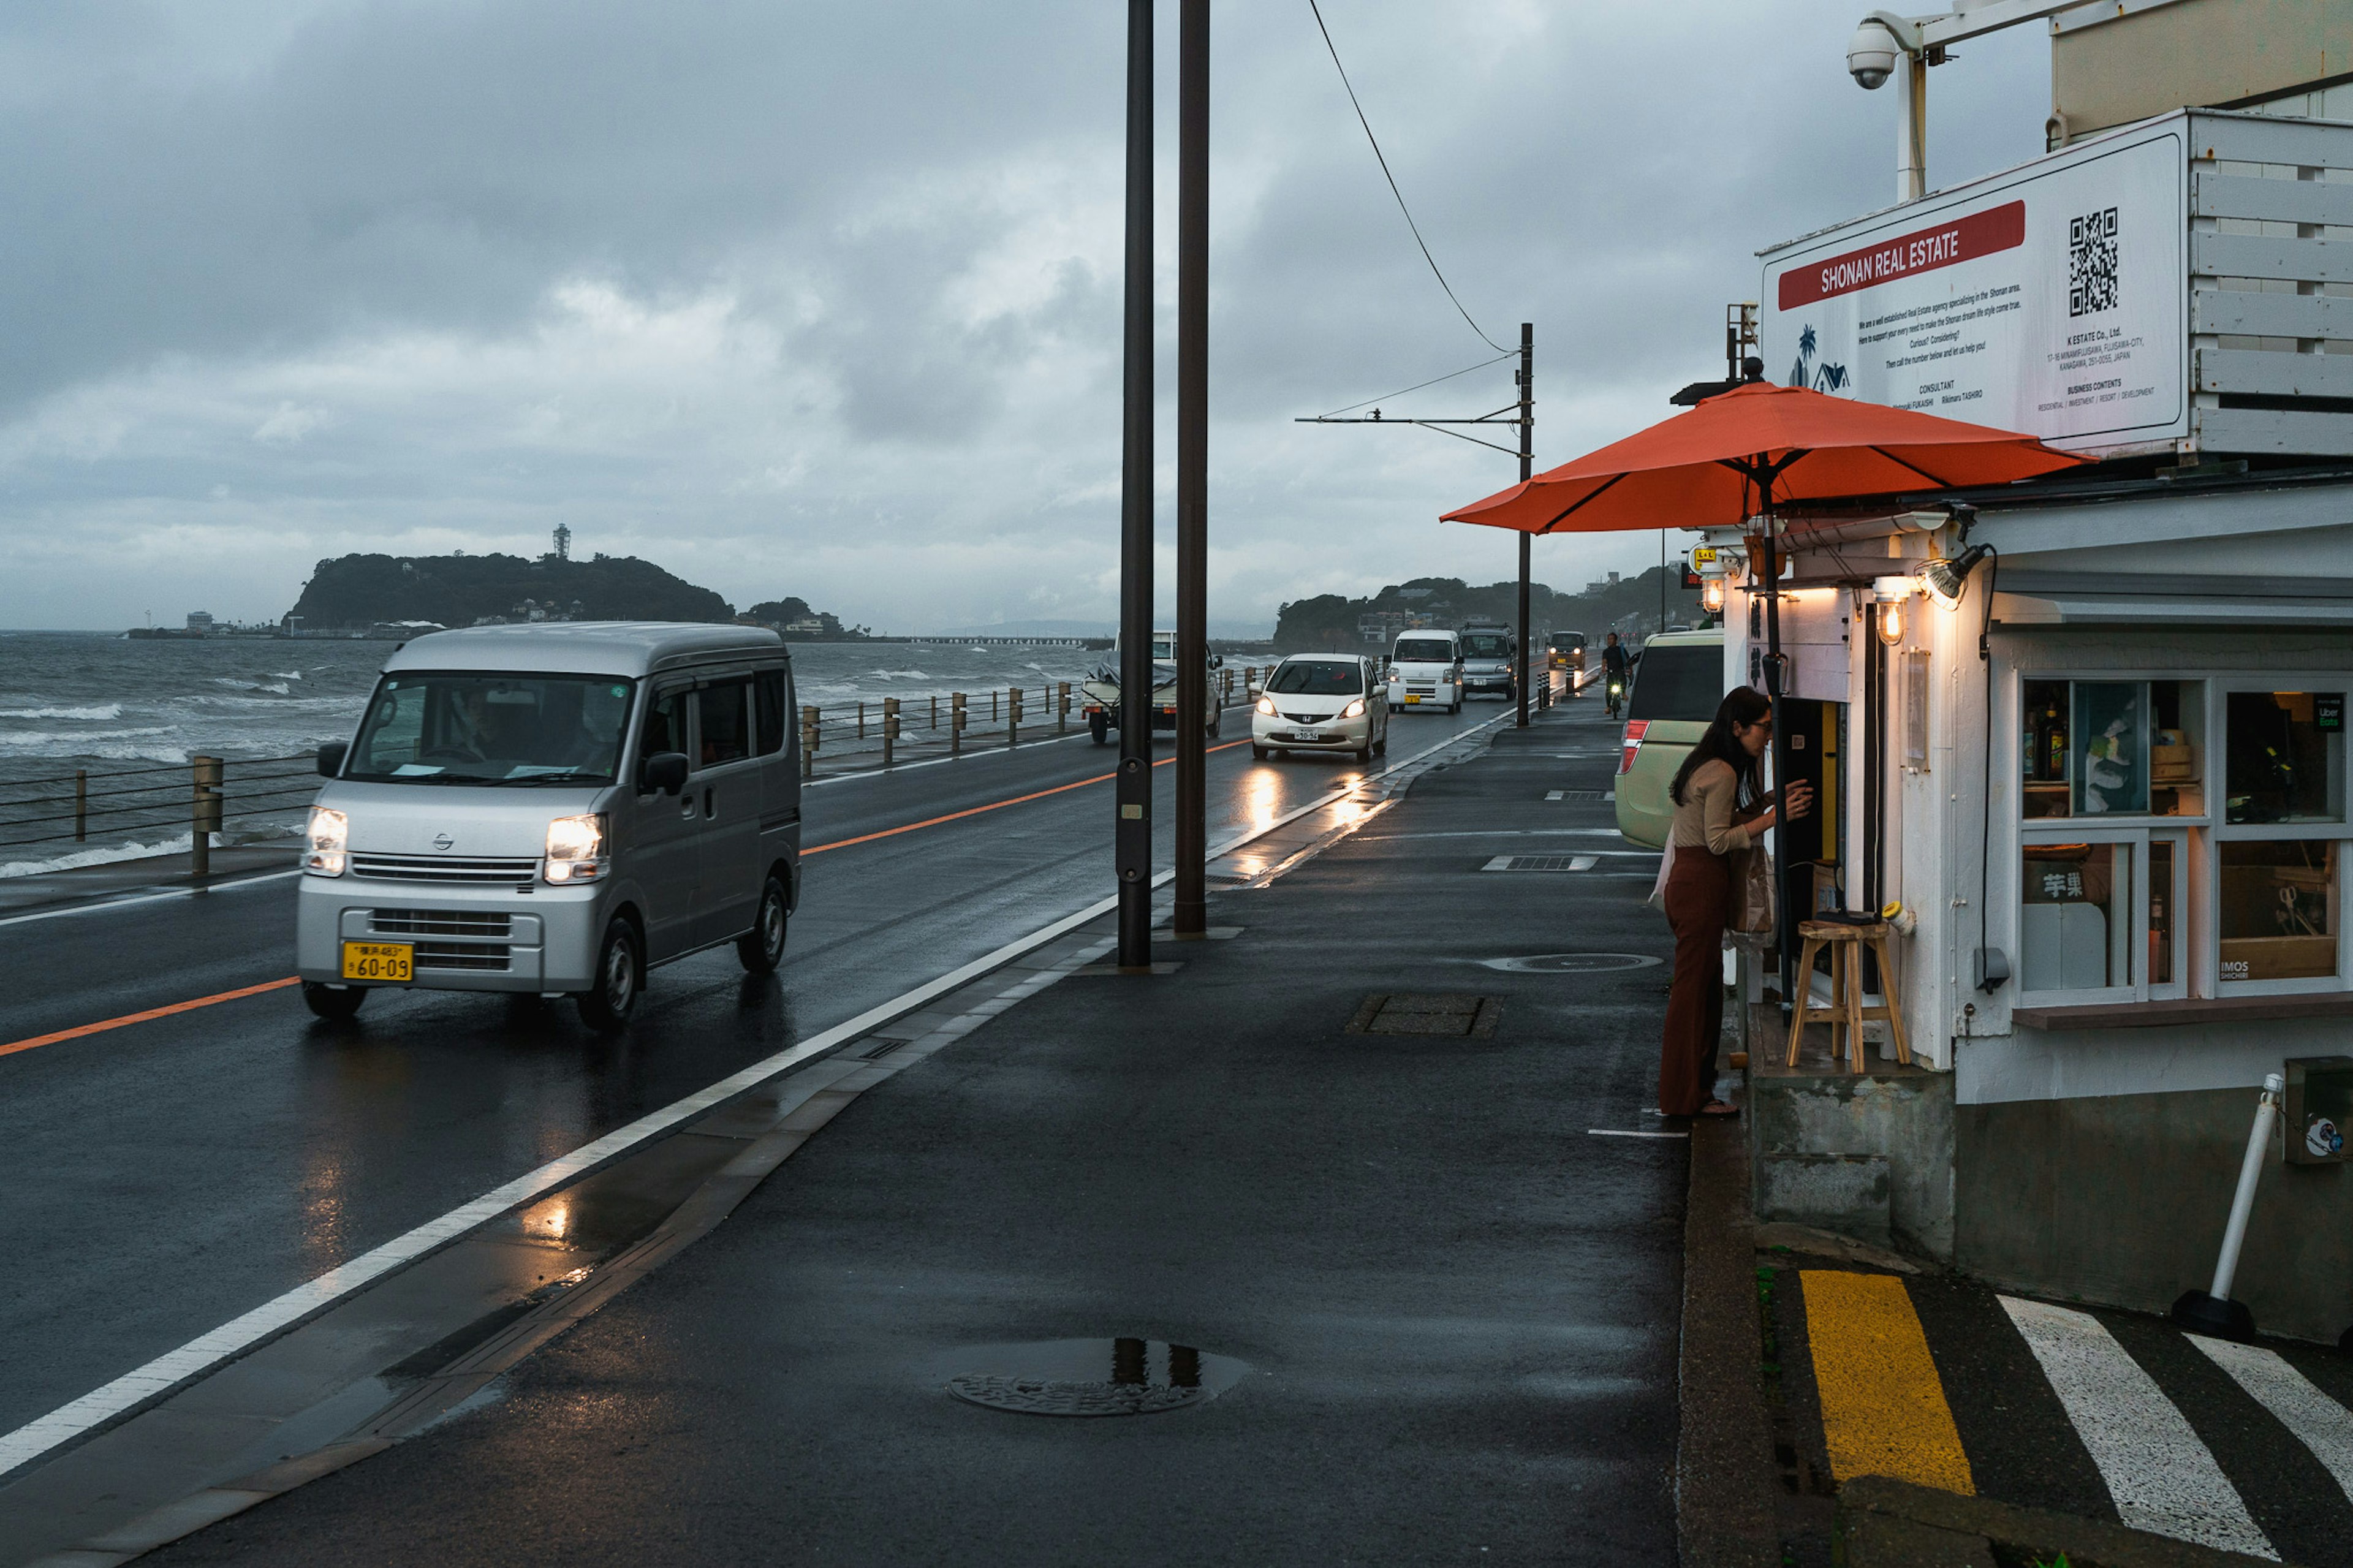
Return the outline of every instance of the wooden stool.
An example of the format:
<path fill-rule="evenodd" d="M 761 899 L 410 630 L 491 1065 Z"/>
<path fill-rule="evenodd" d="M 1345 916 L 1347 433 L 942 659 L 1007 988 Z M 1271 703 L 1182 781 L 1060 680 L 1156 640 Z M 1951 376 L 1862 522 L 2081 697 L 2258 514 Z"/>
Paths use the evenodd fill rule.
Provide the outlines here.
<path fill-rule="evenodd" d="M 1862 1023 L 1880 1020 L 1888 1024 L 1899 1062 L 1912 1063 L 1903 1027 L 1886 942 L 1888 927 L 1883 921 L 1865 924 L 1810 921 L 1799 925 L 1803 946 L 1795 972 L 1796 996 L 1788 1052 L 1788 1066 L 1797 1065 L 1804 1028 L 1809 1022 L 1828 1021 L 1833 1061 L 1840 1057 L 1841 1030 L 1850 1071 L 1862 1072 Z M 1810 1003 L 1810 977 L 1815 958 L 1826 946 L 1831 952 L 1831 1003 L 1825 1008 Z M 1866 945 L 1877 959 L 1884 1006 L 1862 1006 L 1862 953 Z"/>

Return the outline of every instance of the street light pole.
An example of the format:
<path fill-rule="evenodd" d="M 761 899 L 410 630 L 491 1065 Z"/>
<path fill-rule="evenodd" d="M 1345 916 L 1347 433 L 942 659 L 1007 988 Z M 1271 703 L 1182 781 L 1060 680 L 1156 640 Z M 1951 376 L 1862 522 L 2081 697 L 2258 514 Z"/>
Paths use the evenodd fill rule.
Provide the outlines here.
<path fill-rule="evenodd" d="M 1182 940 L 1206 935 L 1206 731 L 1208 702 L 1206 615 L 1209 0 L 1181 0 L 1179 27 L 1179 136 L 1177 284 L 1176 553 L 1175 797 L 1175 935 Z"/>
<path fill-rule="evenodd" d="M 1153 659 L 1152 656 L 1154 447 L 1153 372 L 1153 0 L 1129 0 L 1127 55 L 1120 661 L 1120 758 L 1115 776 L 1114 858 L 1117 881 L 1116 966 L 1148 973 L 1151 962 Z"/>

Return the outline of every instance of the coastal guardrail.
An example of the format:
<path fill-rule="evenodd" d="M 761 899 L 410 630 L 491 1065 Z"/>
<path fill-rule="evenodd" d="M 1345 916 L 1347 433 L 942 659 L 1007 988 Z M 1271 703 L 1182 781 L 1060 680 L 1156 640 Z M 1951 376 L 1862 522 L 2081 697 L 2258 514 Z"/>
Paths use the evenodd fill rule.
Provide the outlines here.
<path fill-rule="evenodd" d="M 234 838 L 249 843 L 280 837 L 290 847 L 319 784 L 314 752 L 236 759 L 195 752 L 187 763 L 129 768 L 90 768 L 0 783 L 0 875 L 23 875 L 77 864 L 180 853 L 184 842 L 194 875 L 208 875 L 211 849 Z M 802 706 L 797 715 L 804 779 L 882 770 L 921 760 L 1060 739 L 1087 730 L 1080 682 L 1059 680 L 1034 686 Z M 1248 710 L 1272 666 L 1219 670 L 1212 676 L 1224 706 Z"/>

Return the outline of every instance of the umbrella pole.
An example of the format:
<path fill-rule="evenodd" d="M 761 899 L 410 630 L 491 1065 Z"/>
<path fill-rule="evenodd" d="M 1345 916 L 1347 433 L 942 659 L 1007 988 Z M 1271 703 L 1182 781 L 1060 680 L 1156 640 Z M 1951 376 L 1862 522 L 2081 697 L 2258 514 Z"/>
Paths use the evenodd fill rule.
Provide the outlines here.
<path fill-rule="evenodd" d="M 1780 570 L 1770 493 L 1771 482 L 1769 468 L 1759 479 L 1761 508 L 1765 522 L 1764 568 L 1767 655 L 1762 666 L 1767 693 L 1775 705 L 1772 742 L 1773 788 L 1786 791 L 1788 758 L 1785 724 L 1779 710 L 1784 683 L 1778 613 L 1778 583 Z M 1777 826 L 1773 832 L 1772 866 L 1777 910 L 1775 936 L 1778 957 L 1780 1005 L 1785 1015 L 1792 1005 L 1795 921 L 1790 910 L 1786 871 L 1786 826 Z"/>

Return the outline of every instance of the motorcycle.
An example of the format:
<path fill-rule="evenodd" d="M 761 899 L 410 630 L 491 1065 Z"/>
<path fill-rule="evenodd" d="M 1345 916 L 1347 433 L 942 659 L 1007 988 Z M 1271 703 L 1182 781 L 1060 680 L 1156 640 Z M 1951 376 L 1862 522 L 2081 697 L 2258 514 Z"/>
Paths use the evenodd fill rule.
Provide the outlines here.
<path fill-rule="evenodd" d="M 1620 678 L 1611 677 L 1607 683 L 1607 712 L 1610 719 L 1617 719 L 1622 710 L 1624 696 L 1624 683 Z"/>

